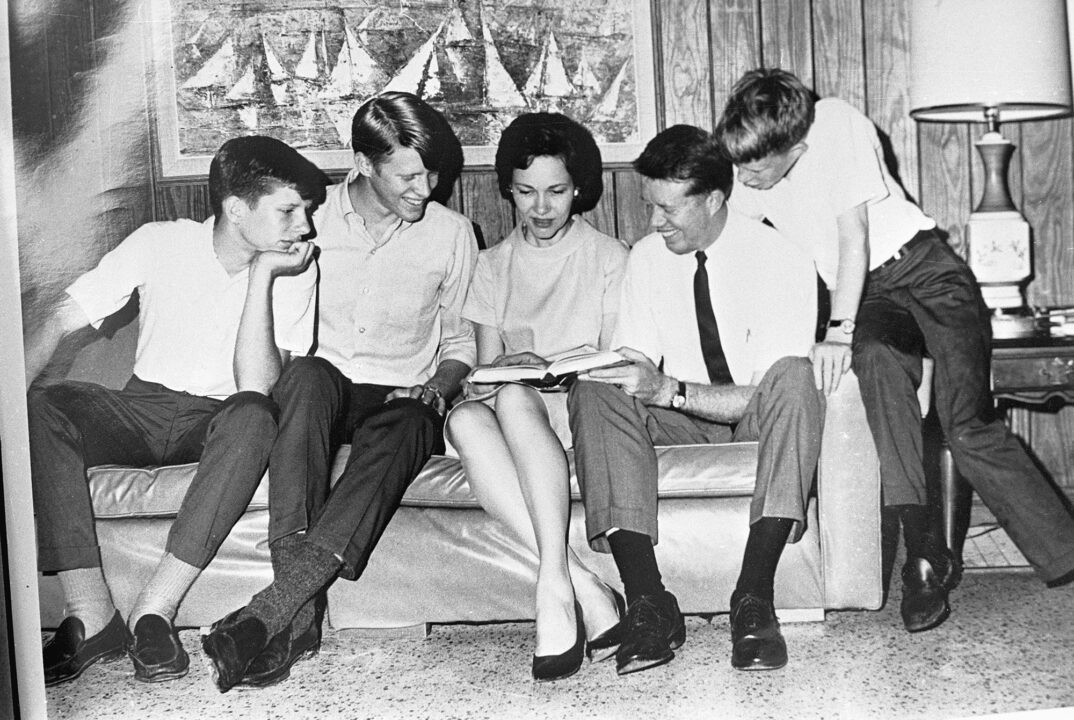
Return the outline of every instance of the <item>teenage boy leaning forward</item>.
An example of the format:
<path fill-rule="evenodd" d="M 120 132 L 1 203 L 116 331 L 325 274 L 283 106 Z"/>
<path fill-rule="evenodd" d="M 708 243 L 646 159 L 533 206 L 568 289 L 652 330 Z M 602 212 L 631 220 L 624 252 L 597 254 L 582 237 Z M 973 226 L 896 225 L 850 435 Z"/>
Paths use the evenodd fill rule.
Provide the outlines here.
<path fill-rule="evenodd" d="M 155 682 L 183 677 L 190 663 L 173 625 L 178 605 L 246 508 L 266 468 L 277 432 L 278 406 L 268 396 L 290 354 L 306 354 L 313 340 L 316 273 L 308 213 L 325 198 L 326 176 L 296 151 L 272 137 L 251 136 L 228 140 L 213 157 L 208 177 L 213 217 L 202 223 L 184 219 L 143 225 L 70 286 L 53 316 L 27 340 L 27 382 L 37 379 L 63 337 L 90 324 L 97 326 L 139 290 L 139 330 L 133 376 L 119 392 L 86 382 L 35 382 L 28 393 L 32 479 L 41 571 L 57 571 L 65 599 L 65 618 L 43 650 L 46 686 L 75 679 L 96 661 L 129 654 L 137 681 Z M 86 471 L 89 466 L 114 463 L 140 467 L 200 462 L 171 529 L 163 555 L 125 620 L 116 608 L 102 570 Z"/>
<path fill-rule="evenodd" d="M 907 551 L 901 611 L 906 630 L 913 632 L 937 627 L 949 614 L 948 593 L 959 580 L 960 568 L 929 520 L 922 457 L 921 412 L 916 389 L 921 381 L 923 354 L 934 359 L 935 406 L 959 472 L 967 478 L 1050 588 L 1074 580 L 1074 519 L 994 409 L 989 380 L 991 329 L 989 315 L 972 272 L 938 235 L 935 222 L 911 202 L 887 170 L 875 128 L 866 117 L 841 99 L 817 100 L 795 75 L 779 69 L 756 69 L 745 74 L 735 86 L 714 134 L 737 170 L 731 205 L 751 217 L 768 219 L 776 229 L 807 248 L 831 291 L 831 317 L 825 338 L 812 349 L 817 386 L 830 393 L 851 366 L 858 377 L 867 417 L 878 450 L 885 505 L 898 507 Z"/>

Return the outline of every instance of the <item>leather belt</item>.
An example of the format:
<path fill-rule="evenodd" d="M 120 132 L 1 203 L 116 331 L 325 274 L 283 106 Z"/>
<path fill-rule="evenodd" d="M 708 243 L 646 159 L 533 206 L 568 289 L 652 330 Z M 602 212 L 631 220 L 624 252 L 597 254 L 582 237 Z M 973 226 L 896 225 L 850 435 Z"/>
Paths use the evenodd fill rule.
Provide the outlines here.
<path fill-rule="evenodd" d="M 874 269 L 874 272 L 891 266 L 911 251 L 915 247 L 933 235 L 930 231 L 923 231 L 918 233 L 907 242 L 898 248 L 892 256 Z"/>

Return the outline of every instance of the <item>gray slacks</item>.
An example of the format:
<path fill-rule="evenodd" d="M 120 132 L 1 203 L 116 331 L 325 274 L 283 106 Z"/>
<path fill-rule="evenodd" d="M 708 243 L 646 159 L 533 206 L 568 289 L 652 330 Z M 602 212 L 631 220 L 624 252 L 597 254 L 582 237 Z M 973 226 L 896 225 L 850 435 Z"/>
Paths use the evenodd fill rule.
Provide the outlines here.
<path fill-rule="evenodd" d="M 804 530 L 805 512 L 819 456 L 825 408 L 823 393 L 816 391 L 811 363 L 802 357 L 786 357 L 773 364 L 762 380 L 736 427 L 701 419 L 676 410 L 648 406 L 614 386 L 595 382 L 577 381 L 570 392 L 568 404 L 578 477 L 585 508 L 587 535 L 593 550 L 609 552 L 605 533 L 614 527 L 645 534 L 658 543 L 656 445 L 759 441 L 756 484 L 751 505 L 750 524 L 763 517 L 783 517 L 795 520 L 791 541 L 799 539 Z"/>

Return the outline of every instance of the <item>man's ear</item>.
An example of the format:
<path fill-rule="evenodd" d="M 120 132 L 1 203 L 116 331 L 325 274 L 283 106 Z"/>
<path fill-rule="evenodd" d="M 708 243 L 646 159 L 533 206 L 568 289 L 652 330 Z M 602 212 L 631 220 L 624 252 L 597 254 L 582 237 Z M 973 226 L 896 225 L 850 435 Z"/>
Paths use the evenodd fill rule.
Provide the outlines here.
<path fill-rule="evenodd" d="M 788 151 L 788 155 L 791 160 L 791 164 L 799 159 L 804 152 L 808 149 L 808 145 L 803 140 L 792 146 Z"/>
<path fill-rule="evenodd" d="M 361 175 L 369 177 L 374 173 L 374 165 L 370 158 L 364 153 L 359 151 L 355 153 L 354 160 L 356 168 Z"/>
<path fill-rule="evenodd" d="M 250 208 L 244 200 L 234 195 L 223 198 L 222 207 L 225 216 L 229 223 L 234 224 L 239 223 L 249 212 Z"/>
<path fill-rule="evenodd" d="M 710 215 L 713 216 L 722 208 L 726 201 L 726 195 L 722 190 L 716 189 L 708 194 L 706 201 Z"/>

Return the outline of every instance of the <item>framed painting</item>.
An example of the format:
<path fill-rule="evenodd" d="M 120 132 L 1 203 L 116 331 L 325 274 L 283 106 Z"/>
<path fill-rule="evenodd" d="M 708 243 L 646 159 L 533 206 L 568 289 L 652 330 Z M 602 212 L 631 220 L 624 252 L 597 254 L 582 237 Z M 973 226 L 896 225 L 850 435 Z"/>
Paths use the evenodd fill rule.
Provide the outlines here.
<path fill-rule="evenodd" d="M 215 0 L 152 0 L 154 113 L 161 174 L 165 177 L 205 175 L 213 153 L 229 136 L 266 133 L 290 143 L 326 170 L 349 169 L 354 161 L 348 144 L 353 113 L 366 98 L 387 90 L 413 92 L 444 113 L 462 142 L 466 166 L 491 165 L 500 132 L 518 114 L 534 111 L 561 112 L 581 122 L 596 136 L 606 163 L 631 161 L 656 130 L 656 97 L 650 0 L 401 0 L 390 5 L 372 0 L 330 0 L 321 4 L 294 0 L 268 0 L 220 3 Z"/>

